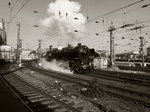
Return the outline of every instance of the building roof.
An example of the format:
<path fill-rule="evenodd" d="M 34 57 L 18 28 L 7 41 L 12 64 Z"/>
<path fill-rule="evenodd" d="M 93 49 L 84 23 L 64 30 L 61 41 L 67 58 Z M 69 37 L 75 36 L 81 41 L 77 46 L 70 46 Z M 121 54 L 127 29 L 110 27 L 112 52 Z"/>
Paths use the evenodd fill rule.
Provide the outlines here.
<path fill-rule="evenodd" d="M 115 55 L 123 55 L 132 54 L 130 55 L 135 54 L 139 54 L 139 51 L 129 51 L 131 52 L 119 53 Z"/>

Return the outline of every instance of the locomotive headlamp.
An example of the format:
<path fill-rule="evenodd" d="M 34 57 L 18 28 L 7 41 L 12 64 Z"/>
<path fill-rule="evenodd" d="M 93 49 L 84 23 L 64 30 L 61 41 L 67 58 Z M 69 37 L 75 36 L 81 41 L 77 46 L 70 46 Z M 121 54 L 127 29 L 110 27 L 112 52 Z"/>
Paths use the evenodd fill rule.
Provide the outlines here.
<path fill-rule="evenodd" d="M 42 56 L 45 56 L 46 54 L 47 53 L 43 53 Z"/>
<path fill-rule="evenodd" d="M 23 66 L 21 65 L 23 64 L 19 63 L 19 67 Z"/>
<path fill-rule="evenodd" d="M 88 52 L 86 47 L 82 47 L 80 50 L 80 53 L 82 53 L 86 54 Z"/>

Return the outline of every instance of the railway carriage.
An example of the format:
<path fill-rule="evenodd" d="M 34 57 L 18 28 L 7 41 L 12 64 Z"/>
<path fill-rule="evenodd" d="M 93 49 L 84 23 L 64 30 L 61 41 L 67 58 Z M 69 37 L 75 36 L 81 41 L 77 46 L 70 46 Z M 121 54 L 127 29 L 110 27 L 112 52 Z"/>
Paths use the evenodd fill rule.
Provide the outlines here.
<path fill-rule="evenodd" d="M 131 66 L 142 66 L 142 54 L 138 52 L 132 51 L 131 52 L 116 54 L 115 57 L 115 63 L 116 65 Z M 150 48 L 147 48 L 147 52 L 144 56 L 144 66 L 150 66 Z"/>
<path fill-rule="evenodd" d="M 0 45 L 0 63 L 14 62 L 16 58 L 15 59 L 16 55 L 15 57 L 15 52 L 13 48 L 11 47 L 13 46 L 5 45 Z"/>
<path fill-rule="evenodd" d="M 148 47 L 147 50 L 147 56 L 146 61 L 150 63 L 150 47 Z"/>

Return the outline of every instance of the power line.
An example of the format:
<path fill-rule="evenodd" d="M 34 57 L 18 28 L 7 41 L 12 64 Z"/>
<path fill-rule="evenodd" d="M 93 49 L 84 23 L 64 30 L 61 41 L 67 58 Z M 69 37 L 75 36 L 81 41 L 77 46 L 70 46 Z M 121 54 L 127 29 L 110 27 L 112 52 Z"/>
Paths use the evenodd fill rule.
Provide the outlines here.
<path fill-rule="evenodd" d="M 11 17 L 8 23 L 7 34 L 8 34 L 9 25 L 11 22 L 17 15 L 22 9 L 29 1 L 30 0 L 27 0 L 22 6 L 16 13 L 12 18 Z M 12 12 L 12 7 L 11 9 L 11 14 Z M 17 3 L 16 1 L 15 4 Z M 17 0 L 17 1 L 18 1 L 19 0 Z M 10 3 L 9 4 L 10 6 Z M 14 5 L 13 4 L 13 6 L 14 6 Z"/>
<path fill-rule="evenodd" d="M 11 11 L 13 9 L 19 0 L 16 0 L 12 7 L 11 6 Z"/>
<path fill-rule="evenodd" d="M 135 2 L 131 4 L 129 4 L 125 6 L 114 10 L 109 12 L 102 15 L 100 15 L 90 19 L 91 20 L 85 21 L 85 23 L 80 24 L 76 26 L 72 26 L 69 28 L 75 28 L 85 24 L 87 24 L 94 21 L 95 20 L 96 20 L 103 17 L 111 14 L 117 12 L 121 10 L 132 6 L 139 3 L 143 2 L 145 0 L 142 0 Z"/>
<path fill-rule="evenodd" d="M 82 13 L 83 11 L 88 10 L 89 8 L 91 8 L 91 6 L 90 6 L 83 10 L 82 9 L 80 13 Z M 56 29 L 56 28 L 53 28 L 51 27 L 51 29 L 54 29 L 54 30 L 64 31 L 64 29 Z M 56 21 L 59 22 L 62 20 L 62 18 L 67 16 L 61 16 L 61 18 Z M 103 2 L 104 0 L 101 0 L 100 2 Z M 89 18 L 87 14 L 87 20 Z M 74 19 L 78 19 L 78 18 L 74 17 Z M 90 3 L 94 3 L 95 1 L 94 2 L 90 2 Z M 69 18 L 72 18 L 72 16 L 69 17 Z M 49 26 L 48 28 L 50 28 Z M 67 30 L 68 30 L 68 27 Z M 94 7 L 92 6 L 92 7 Z M 97 4 L 96 4 L 97 5 Z M 60 12 L 59 12 L 60 13 Z"/>
<path fill-rule="evenodd" d="M 144 1 L 145 0 L 141 0 L 136 2 L 135 2 L 131 4 L 127 5 L 123 7 L 112 11 L 99 16 L 93 18 L 89 20 L 84 22 L 84 23 L 77 25 L 79 24 L 76 24 L 77 26 L 74 25 L 69 27 L 68 29 L 67 27 L 67 31 L 69 29 L 73 29 L 77 27 L 91 22 L 99 18 L 101 18 L 105 16 L 116 12 L 126 8 L 132 6 L 136 4 Z M 61 31 L 62 30 L 64 29 L 62 29 L 57 29 Z M 56 28 L 51 28 L 54 29 Z M 64 31 L 65 31 L 66 30 L 64 30 Z M 53 35 L 53 34 L 52 33 L 52 35 Z M 54 35 L 55 35 L 55 34 L 54 33 Z"/>
<path fill-rule="evenodd" d="M 39 25 L 36 25 L 24 23 L 21 23 L 21 25 L 26 25 L 32 27 L 30 26 L 34 27 L 38 27 L 41 28 L 43 26 Z M 51 30 L 60 31 L 66 31 L 62 29 L 57 29 L 53 27 L 45 27 L 51 29 Z M 6 21 L 3 23 L 12 24 L 16 24 L 16 22 L 10 22 Z M 2 22 L 1 19 L 0 22 Z"/>
<path fill-rule="evenodd" d="M 131 4 L 127 5 L 123 7 L 112 11 L 99 16 L 93 18 L 89 20 L 84 22 L 85 23 L 80 24 L 76 24 L 76 26 L 74 25 L 66 29 L 73 29 L 77 27 L 82 25 L 87 24 L 99 18 L 101 18 L 108 15 L 116 12 L 126 8 L 134 5 L 144 1 L 145 0 L 141 0 L 136 2 L 135 2 Z M 60 30 L 61 30 L 61 29 L 60 28 Z"/>
<path fill-rule="evenodd" d="M 145 23 L 150 22 L 150 20 L 147 20 L 139 22 L 136 23 L 126 24 L 122 26 L 116 27 L 115 30 L 122 29 L 126 27 L 134 26 L 136 24 Z M 100 33 L 105 33 L 109 31 L 107 30 L 102 31 L 95 33 L 90 33 L 82 32 L 78 30 L 74 30 L 74 32 L 77 32 L 90 35 L 104 36 L 109 36 L 107 35 L 102 34 Z M 59 29 L 52 28 L 50 27 L 46 27 L 51 29 L 54 30 L 61 31 L 65 31 L 67 30 Z M 57 34 L 58 33 L 55 33 L 51 35 L 49 36 L 53 36 Z M 123 32 L 125 33 L 132 30 L 128 30 L 128 31 Z M 146 26 L 144 27 L 148 27 L 150 26 Z M 117 33 L 117 34 L 121 34 L 119 33 L 121 32 Z M 121 33 L 123 33 L 122 31 Z M 83 37 L 84 37 L 84 36 L 83 35 Z"/>
<path fill-rule="evenodd" d="M 10 20 L 8 23 L 10 23 L 17 15 L 23 8 L 30 0 L 27 0 L 17 12 Z"/>
<path fill-rule="evenodd" d="M 143 24 L 146 23 L 150 22 L 150 19 L 146 20 L 144 20 L 139 22 L 133 23 L 128 23 L 130 24 L 127 23 L 122 26 L 115 28 L 117 29 L 121 29 L 132 26 L 137 25 L 143 23 Z M 97 32 L 97 34 L 107 32 L 107 30 L 103 30 L 105 31 L 101 31 Z M 126 33 L 128 31 L 127 29 Z M 146 25 L 146 27 L 147 27 L 147 26 Z M 130 31 L 130 30 L 129 29 L 129 31 Z"/>

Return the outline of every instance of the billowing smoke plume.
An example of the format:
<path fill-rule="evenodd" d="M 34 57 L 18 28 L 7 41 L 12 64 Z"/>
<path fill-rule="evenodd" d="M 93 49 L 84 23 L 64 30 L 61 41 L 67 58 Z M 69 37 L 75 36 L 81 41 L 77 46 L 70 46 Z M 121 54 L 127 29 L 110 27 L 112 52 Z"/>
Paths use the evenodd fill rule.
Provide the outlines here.
<path fill-rule="evenodd" d="M 56 61 L 55 59 L 50 62 L 47 62 L 43 57 L 41 60 L 41 66 L 46 69 L 49 69 L 61 72 L 68 73 L 72 74 L 74 72 L 71 72 L 69 67 L 68 63 L 61 61 Z"/>
<path fill-rule="evenodd" d="M 0 29 L 2 29 L 2 23 L 0 21 Z"/>
<path fill-rule="evenodd" d="M 43 20 L 42 21 L 42 25 L 43 25 L 48 28 L 46 33 L 49 38 L 50 42 L 54 42 L 50 44 L 54 44 L 57 45 L 66 46 L 67 44 L 71 44 L 73 45 L 77 44 L 80 40 L 81 34 L 79 37 L 79 33 L 75 32 L 74 31 L 73 27 L 82 23 L 85 22 L 85 18 L 80 12 L 81 6 L 78 2 L 74 2 L 69 0 L 56 0 L 56 1 L 49 4 L 48 7 L 47 11 L 48 17 Z M 77 27 L 77 29 L 75 30 L 84 31 L 84 27 L 82 24 L 81 27 Z"/>

